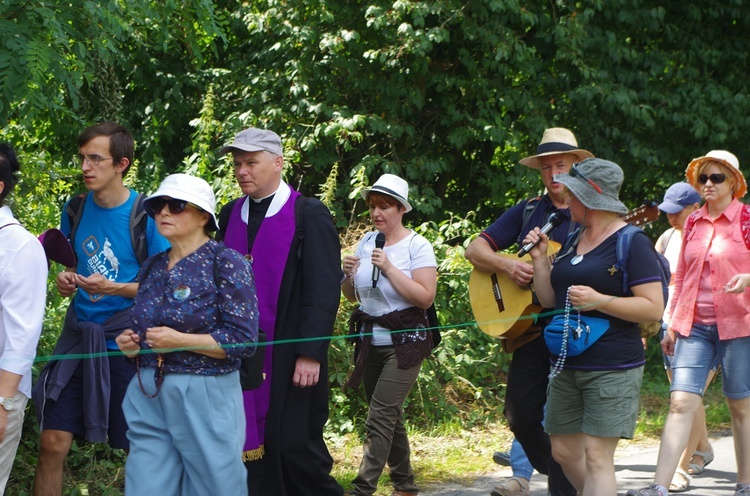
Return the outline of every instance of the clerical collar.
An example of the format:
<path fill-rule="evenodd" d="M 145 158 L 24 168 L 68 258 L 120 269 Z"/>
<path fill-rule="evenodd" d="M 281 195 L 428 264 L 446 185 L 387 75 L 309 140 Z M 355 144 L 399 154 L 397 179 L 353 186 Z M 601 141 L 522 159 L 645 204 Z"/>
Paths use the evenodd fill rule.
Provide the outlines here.
<path fill-rule="evenodd" d="M 271 203 L 270 202 L 272 198 L 276 193 L 276 192 L 273 193 L 263 198 L 258 199 L 248 196 L 254 203 L 259 204 L 264 202 L 264 201 L 268 200 L 267 203 Z"/>
<path fill-rule="evenodd" d="M 270 217 L 278 213 L 291 195 L 291 189 L 285 182 L 281 181 L 275 193 L 261 200 L 262 201 L 268 198 L 271 198 L 271 202 L 266 212 L 265 217 Z M 248 223 L 249 207 L 249 201 L 247 201 L 242 204 L 241 215 L 242 219 L 246 224 Z M 250 200 L 255 201 L 254 199 L 250 198 Z"/>

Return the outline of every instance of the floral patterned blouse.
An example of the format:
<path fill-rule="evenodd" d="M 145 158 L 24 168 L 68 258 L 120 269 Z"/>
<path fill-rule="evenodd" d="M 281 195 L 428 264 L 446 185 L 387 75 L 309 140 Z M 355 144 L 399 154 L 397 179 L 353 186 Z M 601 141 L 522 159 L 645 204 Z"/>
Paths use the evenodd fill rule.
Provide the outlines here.
<path fill-rule="evenodd" d="M 215 241 L 211 240 L 167 270 L 168 250 L 153 256 L 144 263 L 139 274 L 139 288 L 131 310 L 133 329 L 141 338 L 141 349 L 150 351 L 139 355 L 142 366 L 156 367 L 157 356 L 145 343 L 145 334 L 148 327 L 167 326 L 181 332 L 196 334 L 210 334 L 228 355 L 225 359 L 217 359 L 187 350 L 163 354 L 165 372 L 207 375 L 222 375 L 238 370 L 242 359 L 252 355 L 256 349 L 258 326 L 257 298 L 251 266 L 239 253 Z"/>

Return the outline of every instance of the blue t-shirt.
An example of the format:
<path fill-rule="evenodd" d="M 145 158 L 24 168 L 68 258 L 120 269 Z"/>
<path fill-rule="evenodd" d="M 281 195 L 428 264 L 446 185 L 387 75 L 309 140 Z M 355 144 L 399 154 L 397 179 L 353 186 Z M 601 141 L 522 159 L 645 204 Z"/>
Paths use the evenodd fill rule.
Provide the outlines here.
<path fill-rule="evenodd" d="M 103 208 L 96 204 L 91 193 L 86 196 L 84 210 L 76 233 L 74 249 L 78 260 L 76 270 L 78 274 L 85 276 L 100 273 L 109 280 L 121 283 L 127 283 L 136 281 L 140 266 L 133 248 L 129 229 L 131 212 L 137 193 L 130 189 L 130 196 L 126 202 L 114 208 Z M 111 295 L 92 295 L 79 288 L 74 297 L 73 307 L 79 320 L 101 324 L 117 312 L 131 306 L 133 299 Z M 148 218 L 146 233 L 149 256 L 170 248 L 169 242 L 158 233 L 153 219 Z M 66 203 L 61 220 L 61 231 L 68 237 L 71 228 L 66 210 Z"/>

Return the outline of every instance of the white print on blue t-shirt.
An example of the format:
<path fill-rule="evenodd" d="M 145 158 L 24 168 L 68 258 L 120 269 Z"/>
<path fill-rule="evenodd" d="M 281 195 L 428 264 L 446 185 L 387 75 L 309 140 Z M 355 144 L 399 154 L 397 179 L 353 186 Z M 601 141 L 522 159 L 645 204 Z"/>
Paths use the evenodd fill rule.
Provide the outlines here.
<path fill-rule="evenodd" d="M 112 244 L 106 236 L 104 239 L 103 249 L 98 250 L 99 244 L 94 236 L 90 236 L 84 243 L 84 249 L 89 257 L 86 263 L 89 275 L 97 273 L 112 281 L 117 281 L 119 272 L 119 261 L 112 248 Z M 92 301 L 99 299 L 102 295 L 90 295 Z"/>
<path fill-rule="evenodd" d="M 83 214 L 75 238 L 75 251 L 78 258 L 77 273 L 86 277 L 98 274 L 113 282 L 126 283 L 136 281 L 140 265 L 134 252 L 130 232 L 130 216 L 136 193 L 131 190 L 131 195 L 125 203 L 113 208 L 102 208 L 95 203 L 91 195 L 87 196 Z M 114 295 L 90 294 L 78 287 L 74 301 L 74 309 L 78 318 L 83 321 L 101 323 L 118 311 L 129 307 L 132 299 Z M 147 238 L 149 255 L 163 251 L 169 247 L 169 242 L 157 232 L 154 220 L 149 217 L 147 227 Z M 61 229 L 66 235 L 71 231 L 67 214 L 63 213 L 61 220 Z"/>

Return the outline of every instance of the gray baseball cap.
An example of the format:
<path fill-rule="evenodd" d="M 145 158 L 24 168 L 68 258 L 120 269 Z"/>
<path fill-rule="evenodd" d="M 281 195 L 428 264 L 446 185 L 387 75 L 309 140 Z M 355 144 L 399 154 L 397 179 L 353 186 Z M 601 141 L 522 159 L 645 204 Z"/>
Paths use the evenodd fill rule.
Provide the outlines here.
<path fill-rule="evenodd" d="M 229 153 L 235 150 L 250 152 L 267 151 L 276 155 L 283 155 L 283 149 L 281 143 L 280 137 L 273 131 L 254 128 L 248 128 L 237 134 L 232 144 L 224 146 L 219 152 L 219 156 Z"/>

